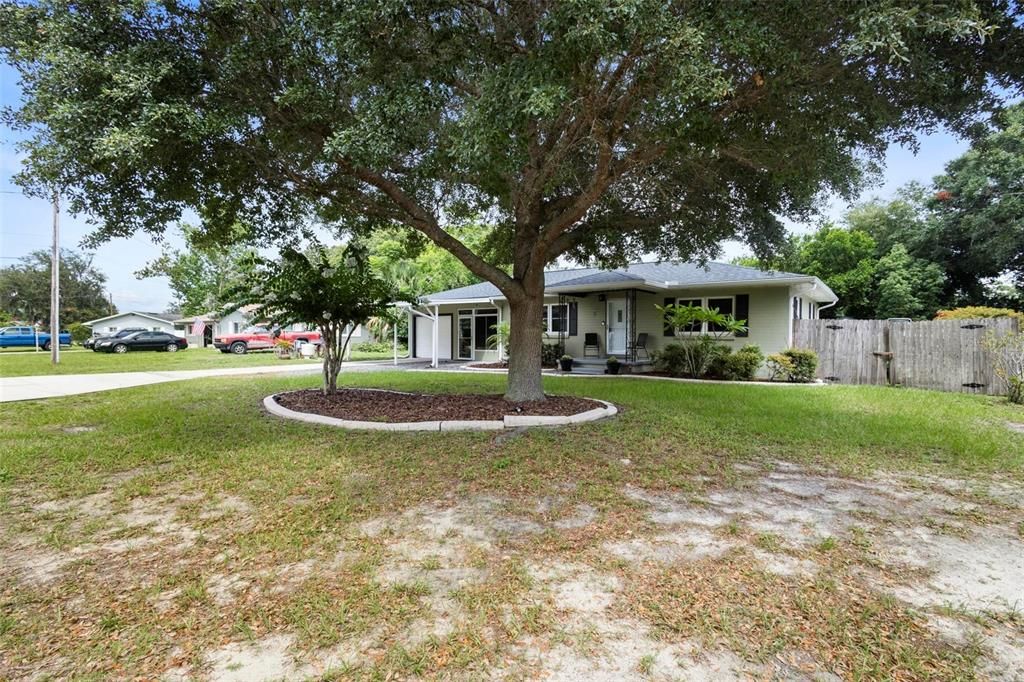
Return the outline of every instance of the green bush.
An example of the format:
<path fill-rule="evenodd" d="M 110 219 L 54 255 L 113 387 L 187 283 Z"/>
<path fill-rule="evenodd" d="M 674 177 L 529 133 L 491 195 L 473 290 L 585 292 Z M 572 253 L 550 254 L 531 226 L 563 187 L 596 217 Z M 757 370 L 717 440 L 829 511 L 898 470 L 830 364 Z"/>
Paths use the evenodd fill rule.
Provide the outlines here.
<path fill-rule="evenodd" d="M 720 367 L 719 376 L 723 379 L 731 381 L 748 381 L 753 380 L 758 370 L 764 362 L 764 356 L 759 346 L 749 344 L 744 346 L 734 353 L 722 355 L 719 361 Z"/>
<path fill-rule="evenodd" d="M 547 367 L 556 367 L 561 354 L 559 344 L 542 344 L 542 366 Z"/>
<path fill-rule="evenodd" d="M 72 323 L 68 328 L 72 338 L 72 342 L 75 343 L 80 344 L 92 336 L 92 329 L 84 324 L 78 323 Z"/>
<path fill-rule="evenodd" d="M 963 319 L 996 318 L 1005 317 L 1016 318 L 1024 322 L 1024 313 L 1008 308 L 1001 308 L 982 306 L 968 306 L 946 310 L 941 310 L 936 313 L 935 319 Z"/>
<path fill-rule="evenodd" d="M 393 343 L 381 342 L 361 342 L 352 345 L 352 351 L 357 352 L 379 354 L 393 352 Z"/>
<path fill-rule="evenodd" d="M 790 372 L 794 369 L 794 364 L 787 356 L 778 353 L 769 355 L 766 359 L 766 367 L 768 371 L 768 377 L 769 381 L 775 381 L 781 379 L 788 379 Z"/>
<path fill-rule="evenodd" d="M 655 353 L 653 357 L 653 362 L 657 370 L 675 377 L 705 378 L 712 374 L 720 358 L 729 353 L 729 349 L 717 343 L 714 338 L 707 336 L 702 336 L 694 340 L 670 344 L 662 350 Z"/>
<path fill-rule="evenodd" d="M 818 364 L 818 356 L 816 352 L 809 349 L 801 349 L 793 348 L 782 351 L 781 355 L 787 358 L 793 366 L 788 371 L 787 379 L 791 382 L 800 383 L 807 383 L 814 380 Z"/>

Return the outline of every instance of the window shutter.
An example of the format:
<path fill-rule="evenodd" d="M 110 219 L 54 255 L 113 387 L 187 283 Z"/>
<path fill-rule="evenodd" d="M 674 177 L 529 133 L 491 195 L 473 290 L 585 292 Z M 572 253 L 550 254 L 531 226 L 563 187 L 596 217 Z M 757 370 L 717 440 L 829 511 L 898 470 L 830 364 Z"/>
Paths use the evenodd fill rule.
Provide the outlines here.
<path fill-rule="evenodd" d="M 578 306 L 576 302 L 570 302 L 568 305 L 568 336 L 576 336 L 578 329 Z"/>
<path fill-rule="evenodd" d="M 666 337 L 675 337 L 675 331 L 673 327 L 667 323 L 664 324 L 663 335 Z M 675 304 L 675 298 L 671 297 L 666 297 L 664 300 L 664 307 Z"/>
<path fill-rule="evenodd" d="M 739 294 L 735 296 L 735 305 L 734 318 L 737 320 L 743 320 L 748 329 L 734 335 L 737 337 L 746 337 L 749 335 L 749 294 Z"/>

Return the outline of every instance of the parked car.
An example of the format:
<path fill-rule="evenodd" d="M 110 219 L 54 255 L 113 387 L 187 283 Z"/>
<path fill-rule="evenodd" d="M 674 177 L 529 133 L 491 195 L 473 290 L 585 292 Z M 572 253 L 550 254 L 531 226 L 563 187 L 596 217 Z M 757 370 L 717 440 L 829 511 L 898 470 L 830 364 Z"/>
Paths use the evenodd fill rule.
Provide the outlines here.
<path fill-rule="evenodd" d="M 0 348 L 13 347 L 33 347 L 37 345 L 45 350 L 49 350 L 51 345 L 51 334 L 42 332 L 37 332 L 32 326 L 13 326 L 0 329 Z M 59 345 L 71 345 L 72 339 L 70 332 L 62 332 L 58 334 Z"/>
<path fill-rule="evenodd" d="M 84 348 L 92 348 L 95 352 L 95 343 L 100 340 L 116 338 L 124 338 L 128 335 L 147 330 L 144 328 L 126 328 L 120 330 L 113 334 L 98 336 L 87 339 L 82 343 Z"/>
<path fill-rule="evenodd" d="M 188 344 L 185 339 L 165 332 L 157 331 L 140 331 L 118 338 L 107 338 L 97 340 L 94 350 L 100 352 L 123 353 L 130 351 L 159 351 L 174 352 L 187 348 Z"/>
<path fill-rule="evenodd" d="M 304 331 L 300 332 L 290 331 L 272 330 L 264 326 L 252 326 L 239 333 L 219 336 L 214 338 L 214 346 L 222 352 L 227 353 L 243 354 L 251 350 L 264 350 L 273 348 L 275 340 L 281 339 L 297 343 L 318 343 L 322 340 L 319 331 Z"/>

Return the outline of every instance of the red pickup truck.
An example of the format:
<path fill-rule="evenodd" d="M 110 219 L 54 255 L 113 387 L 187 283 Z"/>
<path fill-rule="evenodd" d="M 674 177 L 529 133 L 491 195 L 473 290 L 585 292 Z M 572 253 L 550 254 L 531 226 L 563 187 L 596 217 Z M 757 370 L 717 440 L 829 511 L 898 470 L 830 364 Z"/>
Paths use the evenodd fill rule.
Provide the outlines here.
<path fill-rule="evenodd" d="M 214 346 L 222 352 L 227 353 L 244 354 L 251 350 L 261 350 L 273 348 L 276 339 L 283 339 L 288 341 L 308 343 L 321 341 L 321 334 L 317 331 L 290 331 L 272 330 L 263 326 L 252 326 L 239 333 L 219 336 L 214 338 Z"/>

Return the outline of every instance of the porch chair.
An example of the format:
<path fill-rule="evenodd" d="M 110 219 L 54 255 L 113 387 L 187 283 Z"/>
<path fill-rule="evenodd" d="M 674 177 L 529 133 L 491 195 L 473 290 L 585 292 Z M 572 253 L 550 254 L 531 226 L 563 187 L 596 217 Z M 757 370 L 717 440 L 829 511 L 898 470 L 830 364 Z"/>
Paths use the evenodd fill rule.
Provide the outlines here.
<path fill-rule="evenodd" d="M 600 352 L 599 337 L 597 333 L 585 333 L 584 346 L 584 357 L 588 357 L 588 351 L 593 349 L 595 356 L 600 357 Z"/>
<path fill-rule="evenodd" d="M 651 359 L 649 353 L 646 347 L 648 337 L 648 333 L 639 333 L 634 342 L 626 345 L 627 354 L 637 355 L 639 352 L 643 352 L 647 359 Z"/>

